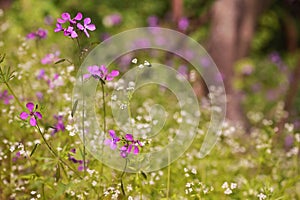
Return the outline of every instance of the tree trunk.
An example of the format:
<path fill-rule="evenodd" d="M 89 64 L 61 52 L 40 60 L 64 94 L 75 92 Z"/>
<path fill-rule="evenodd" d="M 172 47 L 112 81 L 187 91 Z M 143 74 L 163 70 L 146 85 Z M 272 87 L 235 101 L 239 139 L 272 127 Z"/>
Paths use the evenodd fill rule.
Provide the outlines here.
<path fill-rule="evenodd" d="M 233 86 L 234 74 L 234 63 L 239 59 L 248 55 L 251 43 L 254 33 L 258 15 L 263 9 L 263 8 L 268 1 L 265 1 L 264 4 L 259 0 L 218 0 L 214 4 L 212 10 L 211 36 L 208 43 L 208 50 L 223 76 L 227 97 L 227 118 L 233 122 L 240 124 L 245 127 L 246 123 L 246 118 L 241 105 L 241 96 L 240 92 L 235 90 Z"/>

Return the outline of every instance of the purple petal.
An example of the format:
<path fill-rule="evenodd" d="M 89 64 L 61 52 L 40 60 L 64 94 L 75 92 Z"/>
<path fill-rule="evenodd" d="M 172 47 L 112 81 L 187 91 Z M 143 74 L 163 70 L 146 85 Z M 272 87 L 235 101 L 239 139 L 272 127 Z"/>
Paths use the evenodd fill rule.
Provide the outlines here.
<path fill-rule="evenodd" d="M 30 120 L 30 125 L 32 126 L 36 126 L 37 123 L 35 117 L 31 117 Z"/>
<path fill-rule="evenodd" d="M 71 38 L 75 38 L 78 37 L 77 33 L 74 31 L 72 31 L 71 34 Z"/>
<path fill-rule="evenodd" d="M 86 29 L 91 30 L 89 31 L 93 31 L 96 30 L 96 26 L 93 24 L 88 24 L 90 25 L 86 25 Z"/>
<path fill-rule="evenodd" d="M 20 114 L 20 118 L 23 120 L 26 120 L 28 118 L 29 114 L 25 112 L 23 112 Z"/>
<path fill-rule="evenodd" d="M 84 30 L 84 28 L 82 24 L 78 23 L 77 24 L 78 29 L 83 30 Z"/>
<path fill-rule="evenodd" d="M 83 171 L 84 167 L 83 165 L 79 165 L 78 167 L 78 171 Z"/>
<path fill-rule="evenodd" d="M 109 75 L 113 77 L 115 77 L 119 75 L 119 71 L 115 70 L 112 70 L 110 74 Z"/>
<path fill-rule="evenodd" d="M 110 145 L 112 142 L 113 141 L 109 139 L 105 139 L 104 144 L 106 145 Z"/>
<path fill-rule="evenodd" d="M 110 148 L 113 150 L 115 150 L 117 146 L 117 144 L 113 142 L 110 144 Z"/>
<path fill-rule="evenodd" d="M 36 112 L 33 114 L 39 118 L 37 119 L 42 119 L 42 116 L 40 112 Z"/>
<path fill-rule="evenodd" d="M 70 20 L 70 14 L 66 12 L 67 13 L 62 13 L 61 18 L 62 16 L 62 19 L 66 20 Z"/>
<path fill-rule="evenodd" d="M 134 151 L 133 152 L 135 155 L 139 153 L 139 148 L 136 146 L 134 146 Z"/>
<path fill-rule="evenodd" d="M 105 65 L 101 65 L 99 68 L 101 72 L 102 71 L 105 76 L 108 72 L 108 71 Z"/>
<path fill-rule="evenodd" d="M 83 30 L 85 34 L 89 39 L 89 34 L 86 29 Z"/>
<path fill-rule="evenodd" d="M 34 104 L 31 102 L 30 102 L 26 104 L 26 106 L 30 112 L 32 112 L 34 108 Z"/>
<path fill-rule="evenodd" d="M 125 137 L 125 139 L 129 141 L 133 141 L 133 136 L 130 134 L 126 134 Z"/>
<path fill-rule="evenodd" d="M 87 25 L 91 23 L 91 19 L 89 18 L 85 18 L 84 21 L 84 25 Z"/>
<path fill-rule="evenodd" d="M 132 144 L 130 144 L 127 150 L 128 155 L 131 151 L 132 149 Z"/>
<path fill-rule="evenodd" d="M 121 157 L 126 158 L 127 156 L 127 155 L 126 151 L 121 151 L 120 153 Z"/>
<path fill-rule="evenodd" d="M 127 146 L 123 145 L 125 146 L 123 146 L 119 149 L 122 151 L 126 151 L 127 150 Z"/>
<path fill-rule="evenodd" d="M 75 21 L 76 19 L 77 21 L 82 19 L 82 13 L 78 12 L 76 16 L 74 17 Z"/>
<path fill-rule="evenodd" d="M 109 133 L 112 138 L 116 138 L 116 135 L 114 130 L 109 130 Z"/>
<path fill-rule="evenodd" d="M 83 78 L 86 79 L 90 78 L 91 74 L 85 74 L 84 73 Z"/>
<path fill-rule="evenodd" d="M 26 38 L 29 39 L 33 39 L 37 36 L 36 35 L 35 33 L 31 33 L 27 34 Z"/>

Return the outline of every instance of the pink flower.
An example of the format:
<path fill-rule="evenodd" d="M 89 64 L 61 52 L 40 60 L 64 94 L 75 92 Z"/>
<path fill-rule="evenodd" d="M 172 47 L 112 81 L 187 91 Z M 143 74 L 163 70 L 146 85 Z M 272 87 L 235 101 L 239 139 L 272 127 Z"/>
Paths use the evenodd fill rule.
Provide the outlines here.
<path fill-rule="evenodd" d="M 41 28 L 40 27 L 37 31 L 29 33 L 26 37 L 28 38 L 26 39 L 44 39 L 46 38 L 48 33 L 47 30 Z"/>
<path fill-rule="evenodd" d="M 56 53 L 52 53 L 45 55 L 45 57 L 41 59 L 41 63 L 44 65 L 49 64 L 51 64 L 59 60 L 59 57 L 57 57 L 61 54 L 60 53 L 59 51 L 54 52 Z"/>
<path fill-rule="evenodd" d="M 109 73 L 107 68 L 103 65 L 99 66 L 95 65 L 93 66 L 88 66 L 87 69 L 89 72 L 89 73 L 84 75 L 85 80 L 86 79 L 91 77 L 91 76 L 95 78 L 96 79 L 101 79 L 105 81 L 105 80 L 110 81 L 112 81 L 114 78 L 115 77 L 119 75 L 119 71 L 115 70 L 113 70 Z"/>
<path fill-rule="evenodd" d="M 29 116 L 30 118 L 30 120 L 29 121 L 31 126 L 36 126 L 37 124 L 37 119 L 35 118 L 42 119 L 42 116 L 40 112 L 38 112 L 34 111 L 37 106 L 36 106 L 31 102 L 30 102 L 26 104 L 26 106 L 29 112 L 22 112 L 20 115 L 20 117 L 22 120 L 26 120 Z"/>
<path fill-rule="evenodd" d="M 84 24 L 82 25 L 81 23 L 77 23 L 78 30 L 79 29 L 83 31 L 84 31 L 85 34 L 88 38 L 89 36 L 89 34 L 87 30 L 94 31 L 96 28 L 94 24 L 91 24 L 91 19 L 89 18 L 85 18 L 84 20 Z"/>
<path fill-rule="evenodd" d="M 14 98 L 13 97 L 12 95 L 8 95 L 8 91 L 6 90 L 5 90 L 1 93 L 0 94 L 0 99 L 3 100 L 4 104 L 8 105 L 9 103 L 10 105 L 10 100 Z"/>
<path fill-rule="evenodd" d="M 117 137 L 115 131 L 113 130 L 109 130 L 109 133 L 112 139 L 106 139 L 104 143 L 105 145 L 109 145 L 112 150 L 116 149 L 117 145 L 117 142 L 121 141 L 119 140 L 121 139 Z"/>
<path fill-rule="evenodd" d="M 76 24 L 76 21 L 78 21 L 82 19 L 82 13 L 78 12 L 76 16 L 72 19 L 71 18 L 69 13 L 65 12 L 66 13 L 62 13 L 61 18 L 58 18 L 57 21 L 59 24 L 63 24 L 67 22 L 67 21 L 73 24 Z"/>

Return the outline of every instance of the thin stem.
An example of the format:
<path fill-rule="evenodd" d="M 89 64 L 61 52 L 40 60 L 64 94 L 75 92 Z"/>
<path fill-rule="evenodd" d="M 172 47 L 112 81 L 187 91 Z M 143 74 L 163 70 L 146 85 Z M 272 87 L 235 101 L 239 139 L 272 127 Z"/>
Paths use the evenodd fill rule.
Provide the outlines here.
<path fill-rule="evenodd" d="M 13 91 L 8 83 L 9 82 L 4 82 L 10 92 L 14 97 L 17 102 L 22 109 L 25 109 L 25 106 L 20 102 L 18 98 Z"/>
<path fill-rule="evenodd" d="M 127 166 L 128 162 L 128 158 L 125 159 L 125 164 L 123 170 L 123 171 L 120 177 L 121 184 L 123 195 L 126 196 L 124 188 L 123 179 L 123 177 L 125 173 Z"/>
<path fill-rule="evenodd" d="M 82 177 L 75 171 L 77 170 L 75 170 L 63 160 L 61 159 L 63 158 L 60 158 L 50 145 L 45 138 L 38 124 L 38 122 L 36 126 L 36 127 L 42 138 L 47 147 L 54 157 L 58 158 L 60 162 L 66 166 L 75 173 L 78 177 L 82 179 Z"/>
<path fill-rule="evenodd" d="M 102 145 L 104 145 L 106 130 L 106 109 L 105 94 L 104 83 L 101 81 L 100 80 L 102 92 L 102 96 L 103 112 L 103 129 L 104 131 L 102 144 L 101 151 L 101 161 L 102 161 L 100 173 L 102 178 L 103 172 L 103 150 L 104 146 Z"/>
<path fill-rule="evenodd" d="M 85 133 L 84 118 L 85 111 L 84 108 L 85 108 L 84 101 L 85 101 L 83 89 L 83 74 L 81 70 L 81 74 L 82 88 L 82 105 L 83 103 L 82 108 L 82 127 L 83 143 L 83 160 L 84 172 L 84 176 L 86 173 L 86 146 Z"/>
<path fill-rule="evenodd" d="M 168 170 L 167 185 L 167 199 L 169 199 L 170 187 L 170 176 L 171 172 L 170 159 L 170 153 L 168 148 Z"/>

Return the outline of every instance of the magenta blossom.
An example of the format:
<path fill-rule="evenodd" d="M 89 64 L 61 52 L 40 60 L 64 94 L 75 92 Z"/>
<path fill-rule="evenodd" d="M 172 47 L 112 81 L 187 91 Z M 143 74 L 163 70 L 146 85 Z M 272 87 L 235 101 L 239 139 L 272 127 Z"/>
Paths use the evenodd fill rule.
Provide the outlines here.
<path fill-rule="evenodd" d="M 44 56 L 45 57 L 41 59 L 41 63 L 44 65 L 49 64 L 51 64 L 59 60 L 59 57 L 57 57 L 61 54 L 59 53 L 61 52 L 57 51 L 54 53 L 47 54 Z"/>
<path fill-rule="evenodd" d="M 42 116 L 40 112 L 38 112 L 34 111 L 37 106 L 36 106 L 31 102 L 30 102 L 26 104 L 26 106 L 29 112 L 23 112 L 20 114 L 20 118 L 23 120 L 25 120 L 29 117 L 30 117 L 30 121 L 29 121 L 31 126 L 36 126 L 37 124 L 37 119 L 35 118 L 42 119 Z"/>
<path fill-rule="evenodd" d="M 26 39 L 44 39 L 46 38 L 48 33 L 47 30 L 41 28 L 40 27 L 37 31 L 29 33 L 26 37 L 28 38 Z"/>
<path fill-rule="evenodd" d="M 189 25 L 189 20 L 185 17 L 181 18 L 178 22 L 178 29 L 182 31 L 186 31 Z"/>
<path fill-rule="evenodd" d="M 106 145 L 110 145 L 110 148 L 113 150 L 117 148 L 117 142 L 121 141 L 119 140 L 121 139 L 117 137 L 115 131 L 113 130 L 109 130 L 109 133 L 112 139 L 106 139 L 104 143 Z"/>
<path fill-rule="evenodd" d="M 91 76 L 95 78 L 100 80 L 100 79 L 108 81 L 112 81 L 114 78 L 115 77 L 119 75 L 119 71 L 115 70 L 113 70 L 109 73 L 107 68 L 103 65 L 99 66 L 93 65 L 95 66 L 88 66 L 87 69 L 89 72 L 89 73 L 84 75 L 85 80 L 86 79 L 91 77 Z"/>
<path fill-rule="evenodd" d="M 77 25 L 78 29 L 84 31 L 84 32 L 88 38 L 89 36 L 89 34 L 87 30 L 94 31 L 96 28 L 94 24 L 91 24 L 91 19 L 89 18 L 85 18 L 84 20 L 84 24 L 82 25 L 81 23 L 77 23 Z"/>
<path fill-rule="evenodd" d="M 61 15 L 61 16 L 62 17 L 57 19 L 56 27 L 54 30 L 54 32 L 58 32 L 63 31 L 65 36 L 67 36 L 73 38 L 77 38 L 78 36 L 78 30 L 84 32 L 87 37 L 89 37 L 88 29 L 90 31 L 92 31 L 96 30 L 96 26 L 93 24 L 91 24 L 91 19 L 89 18 L 85 18 L 83 21 L 83 25 L 80 23 L 78 22 L 81 21 L 83 18 L 82 12 L 81 14 L 79 11 L 75 17 L 71 19 L 71 17 L 69 13 L 66 12 Z M 66 23 L 68 23 L 68 25 L 67 26 L 63 25 L 65 26 L 62 25 Z"/>
<path fill-rule="evenodd" d="M 63 120 L 63 116 L 59 115 L 55 115 L 54 117 L 57 121 L 57 124 L 56 122 L 53 132 L 52 130 L 52 135 L 53 135 L 58 132 L 61 131 L 63 132 L 65 130 L 65 126 Z"/>
<path fill-rule="evenodd" d="M 74 148 L 70 150 L 70 153 L 68 153 L 68 159 L 72 162 L 76 164 L 78 163 L 79 164 L 78 167 L 78 171 L 83 171 L 84 169 L 84 162 L 83 160 L 79 160 L 74 157 L 73 155 L 76 154 L 76 149 Z M 87 160 L 86 163 L 87 165 Z"/>
<path fill-rule="evenodd" d="M 4 104 L 8 105 L 9 103 L 10 105 L 10 100 L 14 98 L 13 97 L 12 95 L 8 95 L 8 91 L 6 90 L 5 90 L 1 93 L 0 94 L 0 99 L 3 100 Z"/>
<path fill-rule="evenodd" d="M 58 18 L 57 21 L 59 24 L 63 24 L 67 22 L 67 21 L 71 23 L 72 24 L 76 24 L 76 21 L 80 21 L 82 18 L 82 13 L 78 12 L 76 16 L 72 19 L 71 18 L 69 13 L 65 12 L 66 13 L 62 13 L 61 18 Z"/>

